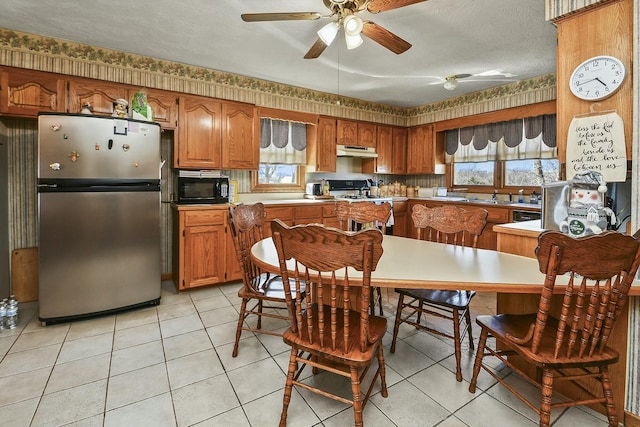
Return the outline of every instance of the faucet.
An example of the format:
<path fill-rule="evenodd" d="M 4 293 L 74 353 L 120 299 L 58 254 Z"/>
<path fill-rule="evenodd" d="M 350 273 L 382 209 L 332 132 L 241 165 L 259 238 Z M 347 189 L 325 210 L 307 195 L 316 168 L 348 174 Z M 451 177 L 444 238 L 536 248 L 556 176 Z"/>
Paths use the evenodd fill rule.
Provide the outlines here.
<path fill-rule="evenodd" d="M 510 191 L 509 196 L 509 202 L 512 203 L 513 201 L 513 195 Z"/>
<path fill-rule="evenodd" d="M 492 197 L 492 200 L 495 201 L 497 200 L 497 194 L 498 190 L 494 190 Z"/>

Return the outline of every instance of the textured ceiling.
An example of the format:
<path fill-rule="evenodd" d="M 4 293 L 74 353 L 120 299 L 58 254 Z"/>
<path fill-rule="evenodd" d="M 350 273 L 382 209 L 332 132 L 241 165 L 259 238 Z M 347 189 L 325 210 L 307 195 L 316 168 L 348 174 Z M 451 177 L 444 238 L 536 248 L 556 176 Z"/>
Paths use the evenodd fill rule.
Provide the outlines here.
<path fill-rule="evenodd" d="M 330 21 L 324 18 L 316 21 L 242 22 L 241 13 L 274 12 L 329 12 L 322 0 L 189 0 L 185 1 L 153 0 L 124 1 L 120 0 L 92 2 L 76 0 L 3 0 L 0 27 L 37 34 L 179 62 L 395 106 L 413 107 L 508 83 L 555 72 L 556 28 L 544 19 L 544 0 L 432 0 L 377 14 L 361 13 L 362 19 L 374 21 L 412 44 L 412 48 L 398 56 L 367 38 L 358 49 L 347 50 L 340 34 L 318 59 L 302 59 L 317 38 L 316 31 Z M 454 91 L 443 89 L 444 76 L 469 72 L 471 77 L 461 80 Z M 477 75 L 490 72 L 503 74 L 485 76 Z"/>

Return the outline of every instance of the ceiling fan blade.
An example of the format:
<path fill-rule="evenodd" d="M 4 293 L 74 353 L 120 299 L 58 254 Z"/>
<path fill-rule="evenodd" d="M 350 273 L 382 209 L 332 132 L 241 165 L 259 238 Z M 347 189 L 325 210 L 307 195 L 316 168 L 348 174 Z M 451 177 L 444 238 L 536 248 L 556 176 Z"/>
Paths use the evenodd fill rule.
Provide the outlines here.
<path fill-rule="evenodd" d="M 406 41 L 382 27 L 370 21 L 365 21 L 363 24 L 362 34 L 395 53 L 398 54 L 402 53 L 409 49 L 412 45 Z"/>
<path fill-rule="evenodd" d="M 372 13 L 377 13 L 395 9 L 426 1 L 427 0 L 371 0 L 367 6 L 367 10 Z"/>
<path fill-rule="evenodd" d="M 321 18 L 323 16 L 318 12 L 293 12 L 289 13 L 258 13 L 242 14 L 241 17 L 243 21 L 248 22 L 275 21 L 300 20 L 316 20 Z"/>
<path fill-rule="evenodd" d="M 327 45 L 321 40 L 323 39 L 318 38 L 314 44 L 305 55 L 303 59 L 314 59 L 319 57 L 327 47 Z"/>

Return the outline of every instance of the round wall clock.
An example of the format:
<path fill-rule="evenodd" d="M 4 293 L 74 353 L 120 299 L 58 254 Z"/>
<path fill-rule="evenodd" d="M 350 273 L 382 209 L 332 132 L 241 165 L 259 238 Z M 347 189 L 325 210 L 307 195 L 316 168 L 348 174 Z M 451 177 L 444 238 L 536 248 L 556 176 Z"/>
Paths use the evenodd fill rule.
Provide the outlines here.
<path fill-rule="evenodd" d="M 591 101 L 601 100 L 610 96 L 620 88 L 625 78 L 625 67 L 621 60 L 610 56 L 599 55 L 588 59 L 579 65 L 573 72 L 570 78 L 569 85 L 572 92 L 575 96 L 581 99 Z"/>

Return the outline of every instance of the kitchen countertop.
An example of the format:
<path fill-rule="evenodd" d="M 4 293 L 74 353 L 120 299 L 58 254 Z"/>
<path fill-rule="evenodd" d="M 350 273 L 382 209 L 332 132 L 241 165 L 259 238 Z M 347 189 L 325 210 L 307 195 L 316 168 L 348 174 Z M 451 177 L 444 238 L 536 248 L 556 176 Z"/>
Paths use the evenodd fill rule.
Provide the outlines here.
<path fill-rule="evenodd" d="M 515 209 L 521 209 L 533 211 L 537 211 L 541 210 L 541 206 L 536 204 L 522 203 L 503 203 L 505 202 L 493 203 L 488 201 L 460 198 L 432 197 L 413 197 L 395 196 L 391 198 L 395 202 L 400 202 L 412 200 L 437 201 L 441 201 L 459 204 L 470 204 L 490 207 L 494 206 Z M 294 198 L 290 199 L 276 199 L 260 200 L 265 205 L 290 204 L 309 204 L 318 203 L 335 202 L 335 199 L 329 198 L 318 199 Z M 216 208 L 227 208 L 230 204 L 201 204 L 187 205 L 172 203 L 173 207 L 179 210 L 196 210 Z M 240 200 L 239 203 L 254 203 L 254 201 L 246 201 Z"/>

